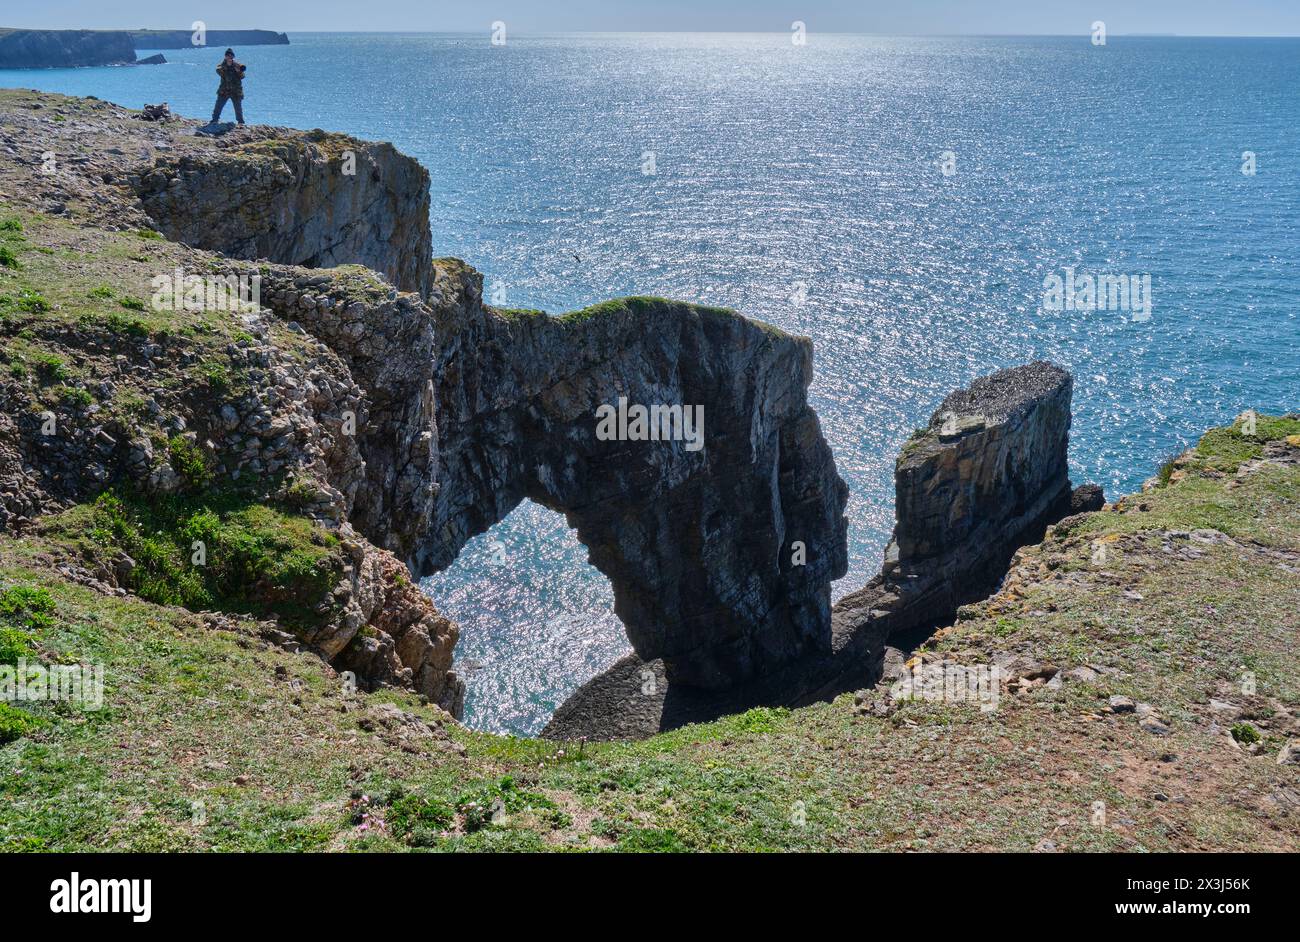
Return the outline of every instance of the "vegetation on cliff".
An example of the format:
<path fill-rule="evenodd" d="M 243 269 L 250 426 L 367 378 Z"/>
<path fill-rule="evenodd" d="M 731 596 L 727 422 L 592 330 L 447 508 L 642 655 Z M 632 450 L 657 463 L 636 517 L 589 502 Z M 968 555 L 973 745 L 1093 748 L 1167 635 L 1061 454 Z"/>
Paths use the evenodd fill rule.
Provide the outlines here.
<path fill-rule="evenodd" d="M 1286 439 L 1295 417 L 1265 424 L 1257 461 L 1241 474 L 1189 460 L 1179 480 L 1058 524 L 1041 544 L 1021 551 L 1001 592 L 985 603 L 967 607 L 918 654 L 923 660 L 1005 664 L 1012 677 L 996 709 L 905 699 L 882 717 L 854 709 L 854 696 L 793 711 L 763 708 L 629 744 L 577 744 L 503 738 L 462 729 L 409 693 L 350 693 L 320 660 L 267 645 L 243 622 L 215 629 L 181 610 L 97 592 L 62 578 L 33 538 L 0 540 L 0 586 L 44 589 L 53 603 L 28 633 L 44 660 L 105 662 L 109 687 L 104 711 L 21 707 L 23 732 L 0 749 L 0 845 L 7 849 L 519 849 L 723 850 L 728 849 L 1296 850 L 1300 845 L 1300 807 L 1294 768 L 1277 760 L 1300 731 L 1296 638 L 1300 625 L 1300 445 Z M 1149 715 L 1129 711 L 1114 697 L 1150 706 Z M 1239 434 L 1239 428 L 1210 432 L 1208 442 Z"/>

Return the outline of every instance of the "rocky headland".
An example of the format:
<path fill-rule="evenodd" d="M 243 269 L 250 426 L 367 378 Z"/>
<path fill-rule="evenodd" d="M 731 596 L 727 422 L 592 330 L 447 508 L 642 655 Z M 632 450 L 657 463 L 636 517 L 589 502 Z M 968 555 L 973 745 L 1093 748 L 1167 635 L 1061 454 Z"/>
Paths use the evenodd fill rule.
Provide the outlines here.
<path fill-rule="evenodd" d="M 293 501 L 304 516 L 343 540 L 342 580 L 318 606 L 326 616 L 296 630 L 299 639 L 369 684 L 406 682 L 457 714 L 461 685 L 449 663 L 456 630 L 432 611 L 385 631 L 373 578 L 392 574 L 391 552 L 415 579 L 450 564 L 468 539 L 499 522 L 525 497 L 565 513 L 614 589 L 617 610 L 640 657 L 661 660 L 675 682 L 697 689 L 726 689 L 830 648 L 830 581 L 845 572 L 845 489 L 805 394 L 813 374 L 811 343 L 723 310 L 648 298 L 625 298 L 559 317 L 484 305 L 480 275 L 456 260 L 433 260 L 429 249 L 427 172 L 391 148 L 322 132 L 247 127 L 216 138 L 196 134 L 198 122 L 149 122 L 102 102 L 14 94 L 2 134 L 16 157 L 6 198 L 110 246 L 122 239 L 142 246 L 103 287 L 102 308 L 120 320 L 124 291 L 137 312 L 130 329 L 114 330 L 89 313 L 60 328 L 60 356 L 76 351 L 76 374 L 106 380 L 113 401 L 50 404 L 60 433 L 43 434 L 38 386 L 16 385 L 11 398 L 24 416 L 11 442 L 12 487 L 0 502 L 14 528 L 128 485 L 146 502 L 236 487 L 252 500 Z M 619 398 L 707 407 L 706 448 L 675 440 L 652 447 L 597 436 L 596 410 Z M 195 275 L 259 282 L 259 304 L 196 332 L 194 310 L 157 311 L 151 282 Z M 128 415 L 112 404 L 130 395 L 145 402 L 145 415 Z M 203 488 L 185 477 L 191 460 L 203 465 Z M 98 568 L 107 577 L 124 567 L 107 561 Z M 39 158 L 59 155 L 50 173 Z M 805 558 L 790 564 L 796 542 Z"/>
<path fill-rule="evenodd" d="M 180 49 L 193 47 L 193 33 L 188 30 L 72 30 L 0 29 L 0 68 L 9 69 L 31 68 L 57 68 L 161 63 L 167 61 L 160 55 L 141 60 L 136 56 L 136 49 Z M 215 30 L 206 32 L 205 42 L 207 46 L 252 45 L 286 45 L 290 42 L 285 34 L 262 30 Z"/>
<path fill-rule="evenodd" d="M 103 101 L 3 90 L 0 104 L 0 655 L 58 663 L 107 662 L 111 713 L 96 721 L 0 704 L 0 760 L 32 771 L 0 780 L 0 846 L 34 848 L 618 847 L 628 849 L 851 847 L 1077 849 L 1297 847 L 1295 639 L 1300 632 L 1300 417 L 1245 416 L 1162 468 L 1143 494 L 1104 505 L 1100 490 L 1068 481 L 1071 376 L 1047 362 L 1000 371 L 950 395 L 902 448 L 895 467 L 896 525 L 879 577 L 831 607 L 830 582 L 845 572 L 845 489 L 807 398 L 814 354 L 810 342 L 724 310 L 654 298 L 624 298 L 558 317 L 485 305 L 477 271 L 431 253 L 428 173 L 391 147 L 327 132 L 253 127 L 199 136 L 197 120 L 152 121 Z M 574 693 L 539 740 L 507 740 L 464 730 L 453 650 L 460 632 L 415 585 L 528 498 L 563 513 L 610 582 L 634 653 Z M 705 405 L 704 442 L 609 440 L 597 433 L 596 410 L 619 400 Z M 1002 701 L 995 711 L 892 694 L 908 669 L 996 664 Z M 221 809 L 222 833 L 169 820 L 199 792 Z M 100 776 L 75 815 L 50 813 L 80 775 Z M 235 306 L 221 290 L 257 284 L 256 298 Z M 571 743 L 647 737 L 643 744 Z"/>

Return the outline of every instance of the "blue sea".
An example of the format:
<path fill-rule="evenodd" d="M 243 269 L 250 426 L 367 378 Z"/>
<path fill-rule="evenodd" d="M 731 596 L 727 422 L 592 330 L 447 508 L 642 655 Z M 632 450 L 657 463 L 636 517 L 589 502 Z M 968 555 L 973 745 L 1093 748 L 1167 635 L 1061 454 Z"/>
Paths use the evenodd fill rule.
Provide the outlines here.
<path fill-rule="evenodd" d="M 513 35 L 499 47 L 483 35 L 292 34 L 289 47 L 244 47 L 248 120 L 390 140 L 431 170 L 434 253 L 462 257 L 478 268 L 506 306 L 565 311 L 615 295 L 654 294 L 729 306 L 815 340 L 817 377 L 810 393 L 849 489 L 850 573 L 834 587 L 840 596 L 876 573 L 892 519 L 892 465 L 899 447 L 948 391 L 996 368 L 1049 357 L 1075 372 L 1072 476 L 1103 484 L 1111 496 L 1136 489 L 1162 459 L 1249 407 L 1272 412 L 1300 409 L 1300 274 L 1300 40 L 1112 37 L 1098 48 L 1088 38 L 901 38 L 811 34 L 801 47 L 786 34 Z M 534 734 L 569 692 L 627 650 L 607 586 L 559 515 L 525 504 L 425 584 L 443 610 L 462 625 L 458 656 L 468 681 L 467 720 L 477 728 Z M 154 67 L 0 72 L 0 84 L 99 96 L 130 107 L 165 101 L 183 115 L 209 116 L 220 49 L 165 51 L 170 64 Z M 1044 278 L 1067 270 L 1151 278 L 1151 316 L 1124 310 L 1043 310 Z"/>

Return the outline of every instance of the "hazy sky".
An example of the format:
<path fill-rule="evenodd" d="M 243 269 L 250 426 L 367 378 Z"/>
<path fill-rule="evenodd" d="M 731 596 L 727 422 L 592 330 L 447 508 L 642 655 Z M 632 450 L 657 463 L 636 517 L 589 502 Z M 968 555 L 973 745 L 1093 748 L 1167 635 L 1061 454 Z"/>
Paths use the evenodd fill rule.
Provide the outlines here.
<path fill-rule="evenodd" d="M 486 31 L 493 20 L 502 20 L 516 33 L 559 31 L 787 31 L 794 20 L 804 20 L 809 31 L 903 34 L 1077 34 L 1087 32 L 1092 21 L 1104 20 L 1111 35 L 1130 33 L 1176 33 L 1186 35 L 1300 35 L 1300 0 L 897 0 L 551 0 L 214 0 L 45 0 L 25 4 L 4 0 L 0 26 L 63 28 L 106 27 L 188 28 L 197 19 L 211 28 L 263 28 L 284 31 Z"/>

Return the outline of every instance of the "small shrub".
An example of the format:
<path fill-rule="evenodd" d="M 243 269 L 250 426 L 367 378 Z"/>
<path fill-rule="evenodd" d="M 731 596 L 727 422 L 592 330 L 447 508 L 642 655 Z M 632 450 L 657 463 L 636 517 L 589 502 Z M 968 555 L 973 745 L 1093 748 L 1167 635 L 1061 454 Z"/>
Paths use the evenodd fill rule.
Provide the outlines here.
<path fill-rule="evenodd" d="M 43 587 L 23 585 L 14 585 L 0 592 L 0 623 L 30 630 L 41 630 L 50 628 L 53 624 L 52 616 L 55 610 L 55 603 L 49 591 Z"/>
<path fill-rule="evenodd" d="M 47 312 L 50 308 L 48 301 L 38 292 L 23 287 L 14 295 L 0 295 L 0 313 L 8 313 L 12 311 L 30 314 L 39 314 Z"/>
<path fill-rule="evenodd" d="M 122 307 L 130 310 L 141 311 L 146 310 L 146 303 L 138 298 L 129 296 L 125 296 L 119 299 L 119 303 Z"/>
<path fill-rule="evenodd" d="M 0 665 L 16 665 L 20 659 L 34 657 L 35 649 L 28 632 L 9 627 L 0 627 Z"/>
<path fill-rule="evenodd" d="M 88 292 L 89 297 L 100 299 L 109 300 L 114 298 L 115 294 L 112 288 L 106 285 L 101 285 Z"/>
<path fill-rule="evenodd" d="M 509 814 L 528 809 L 540 811 L 554 810 L 557 805 L 543 795 L 519 790 L 512 777 L 507 776 L 495 782 L 485 784 L 472 791 L 462 794 L 457 801 L 457 811 L 462 815 L 465 831 L 472 832 L 480 830 L 492 822 L 495 808 Z"/>
<path fill-rule="evenodd" d="M 17 269 L 21 267 L 17 257 L 7 245 L 0 245 L 0 267 L 4 267 L 13 269 Z"/>
<path fill-rule="evenodd" d="M 159 240 L 163 239 L 163 235 L 155 230 L 145 229 L 138 229 L 135 233 L 139 238 L 147 240 Z"/>
<path fill-rule="evenodd" d="M 1247 745 L 1252 745 L 1262 741 L 1262 735 L 1251 725 L 1245 722 L 1236 724 L 1231 727 L 1231 736 L 1239 743 Z"/>
<path fill-rule="evenodd" d="M 117 312 L 111 312 L 105 317 L 104 322 L 108 329 L 114 332 L 136 337 L 144 337 L 148 335 L 148 329 L 144 322 L 138 318 L 130 317 Z"/>
<path fill-rule="evenodd" d="M 0 221 L 0 231 L 15 232 L 22 232 L 24 227 L 20 219 L 16 217 L 8 217 Z"/>
<path fill-rule="evenodd" d="M 392 835 L 416 846 L 432 846 L 429 838 L 437 839 L 433 833 L 450 828 L 455 818 L 455 809 L 445 801 L 416 794 L 399 794 L 391 797 L 385 819 Z M 420 842 L 412 840 L 417 834 L 422 838 Z"/>
<path fill-rule="evenodd" d="M 789 709 L 783 708 L 755 707 L 737 717 L 738 724 L 743 731 L 751 733 L 769 733 L 774 730 L 777 722 L 789 715 Z"/>
<path fill-rule="evenodd" d="M 998 617 L 992 626 L 992 634 L 997 637 L 1006 637 L 1014 633 L 1018 626 L 1014 620 L 1006 617 Z"/>
<path fill-rule="evenodd" d="M 220 363 L 210 362 L 203 365 L 199 371 L 201 377 L 205 380 L 212 391 L 220 393 L 230 389 L 230 373 L 226 366 Z"/>
<path fill-rule="evenodd" d="M 6 703 L 0 702 L 0 745 L 10 743 L 31 733 L 42 725 L 39 719 Z"/>
<path fill-rule="evenodd" d="M 85 408 L 90 406 L 93 402 L 93 398 L 89 391 L 83 388 L 77 387 L 64 387 L 60 393 L 60 397 L 63 402 L 74 408 Z"/>
<path fill-rule="evenodd" d="M 43 383 L 48 384 L 66 380 L 69 374 L 65 362 L 58 356 L 51 353 L 40 353 L 33 357 L 33 361 L 37 375 Z"/>
<path fill-rule="evenodd" d="M 203 490 L 212 482 L 213 474 L 206 456 L 197 446 L 178 434 L 168 441 L 168 451 L 170 463 L 190 491 Z"/>
<path fill-rule="evenodd" d="M 295 478 L 284 493 L 283 500 L 286 506 L 296 510 L 302 510 L 314 502 L 316 498 L 317 490 L 316 485 L 310 480 L 306 478 Z"/>

